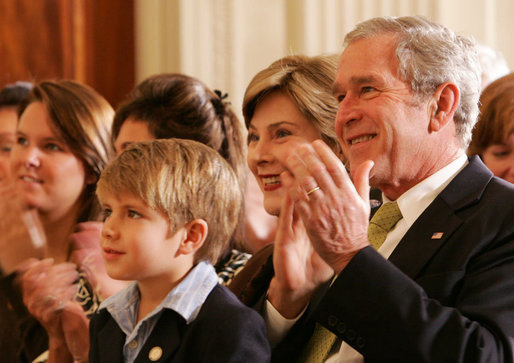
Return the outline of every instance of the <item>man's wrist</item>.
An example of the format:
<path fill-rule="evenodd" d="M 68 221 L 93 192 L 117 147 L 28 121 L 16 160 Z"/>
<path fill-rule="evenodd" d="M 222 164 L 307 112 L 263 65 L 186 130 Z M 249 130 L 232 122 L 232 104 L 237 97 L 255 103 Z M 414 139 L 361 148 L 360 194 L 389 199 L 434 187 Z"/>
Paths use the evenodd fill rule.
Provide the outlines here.
<path fill-rule="evenodd" d="M 359 252 L 366 247 L 369 246 L 369 243 L 366 244 L 353 251 L 340 256 L 339 259 L 334 260 L 331 264 L 331 266 L 334 270 L 337 276 L 338 275 L 347 267 L 347 266 L 351 261 L 358 253 Z"/>
<path fill-rule="evenodd" d="M 297 290 L 290 290 L 283 288 L 277 281 L 275 277 L 271 281 L 268 291 L 268 300 L 273 306 L 284 318 L 293 319 L 297 317 L 305 308 L 309 302 L 312 295 L 312 293 L 303 293 Z"/>

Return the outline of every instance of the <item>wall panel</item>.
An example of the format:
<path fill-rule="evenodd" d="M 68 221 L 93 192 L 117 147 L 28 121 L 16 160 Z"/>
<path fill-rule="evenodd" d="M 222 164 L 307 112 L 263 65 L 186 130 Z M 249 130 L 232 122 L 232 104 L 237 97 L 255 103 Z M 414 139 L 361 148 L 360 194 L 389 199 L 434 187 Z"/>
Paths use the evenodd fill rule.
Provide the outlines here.
<path fill-rule="evenodd" d="M 166 32 L 168 39 L 175 39 L 177 31 L 180 40 L 162 44 L 163 49 L 148 53 L 162 56 L 167 61 L 144 60 L 149 54 L 137 51 L 137 76 L 139 80 L 152 73 L 163 71 L 180 71 L 200 78 L 213 88 L 221 88 L 229 92 L 235 109 L 239 110 L 243 92 L 248 82 L 255 73 L 279 57 L 294 53 L 304 53 L 310 55 L 333 52 L 340 52 L 344 35 L 358 22 L 374 16 L 387 15 L 398 16 L 420 14 L 451 27 L 456 31 L 474 36 L 477 40 L 502 51 L 510 65 L 514 65 L 514 44 L 510 39 L 513 29 L 512 21 L 505 14 L 514 14 L 514 2 L 508 0 L 290 0 L 136 0 L 136 8 L 143 9 L 136 12 L 136 18 L 143 27 L 138 27 L 139 39 L 145 39 L 145 27 L 154 29 L 158 33 Z M 150 20 L 140 19 L 150 14 L 144 8 L 166 7 L 166 20 L 155 18 Z M 165 26 L 164 22 L 173 22 L 173 28 Z"/>

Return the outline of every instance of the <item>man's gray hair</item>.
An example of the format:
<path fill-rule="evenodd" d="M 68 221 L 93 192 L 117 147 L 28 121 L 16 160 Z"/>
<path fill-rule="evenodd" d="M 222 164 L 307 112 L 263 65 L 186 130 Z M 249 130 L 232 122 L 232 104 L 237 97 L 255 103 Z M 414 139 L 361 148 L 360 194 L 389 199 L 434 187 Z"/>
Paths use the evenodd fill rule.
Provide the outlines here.
<path fill-rule="evenodd" d="M 459 88 L 461 97 L 459 105 L 455 113 L 456 135 L 462 147 L 466 149 L 471 139 L 471 132 L 478 115 L 478 104 L 481 88 L 481 69 L 477 53 L 476 43 L 470 38 L 456 34 L 450 29 L 419 16 L 409 16 L 405 17 L 378 17 L 360 23 L 344 38 L 344 47 L 359 39 L 368 38 L 386 33 L 396 34 L 397 38 L 396 55 L 399 61 L 398 72 L 399 77 L 410 85 L 412 91 L 424 99 L 432 95 L 438 86 L 446 82 L 452 82 Z"/>

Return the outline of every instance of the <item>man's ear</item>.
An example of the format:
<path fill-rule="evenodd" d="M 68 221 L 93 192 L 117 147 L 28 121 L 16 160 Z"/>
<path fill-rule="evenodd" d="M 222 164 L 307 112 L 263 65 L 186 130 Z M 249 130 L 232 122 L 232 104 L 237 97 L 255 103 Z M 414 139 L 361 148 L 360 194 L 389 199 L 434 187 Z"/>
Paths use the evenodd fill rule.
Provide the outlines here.
<path fill-rule="evenodd" d="M 450 122 L 453 118 L 456 110 L 460 102 L 460 92 L 457 86 L 454 83 L 446 82 L 438 86 L 429 103 L 430 120 L 429 127 L 429 132 L 436 132 L 440 130 Z"/>
<path fill-rule="evenodd" d="M 203 244 L 205 242 L 208 232 L 208 225 L 206 221 L 202 219 L 198 218 L 188 223 L 184 226 L 185 230 L 185 234 L 183 239 L 178 249 L 178 253 L 186 255 L 195 253 Z"/>

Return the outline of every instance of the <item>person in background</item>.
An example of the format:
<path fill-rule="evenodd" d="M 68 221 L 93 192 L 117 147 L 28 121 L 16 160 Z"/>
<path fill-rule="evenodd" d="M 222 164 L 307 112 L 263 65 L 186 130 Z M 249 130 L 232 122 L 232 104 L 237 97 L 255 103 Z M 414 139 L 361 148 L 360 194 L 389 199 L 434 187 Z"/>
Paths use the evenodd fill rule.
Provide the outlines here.
<path fill-rule="evenodd" d="M 485 164 L 495 175 L 514 184 L 514 73 L 509 74 L 496 80 L 483 90 L 480 99 L 480 112 L 478 121 L 473 130 L 473 136 L 468 151 L 468 156 L 479 155 Z"/>
<path fill-rule="evenodd" d="M 225 95 L 211 90 L 198 79 L 180 74 L 158 74 L 148 78 L 135 87 L 128 97 L 118 108 L 114 118 L 112 130 L 112 139 L 117 155 L 132 143 L 157 139 L 177 138 L 194 140 L 211 147 L 227 160 L 238 177 L 238 183 L 233 186 L 245 191 L 247 178 L 247 170 L 245 162 L 246 150 L 244 139 L 245 133 L 242 125 L 225 100 Z M 244 253 L 246 242 L 244 238 L 244 212 L 241 210 L 241 218 L 230 244 L 215 267 L 222 284 L 227 284 L 243 266 L 251 255 Z"/>
<path fill-rule="evenodd" d="M 19 107 L 15 142 L 10 155 L 10 172 L 20 210 L 10 208 L 6 217 L 12 218 L 15 222 L 2 225 L 0 248 L 0 257 L 3 273 L 0 283 L 0 295 L 6 298 L 7 308 L 16 321 L 2 332 L 1 346 L 2 356 L 6 361 L 31 362 L 48 349 L 69 352 L 75 348 L 76 342 L 66 341 L 64 332 L 68 327 L 61 325 L 62 317 L 68 314 L 78 314 L 84 316 L 97 308 L 98 299 L 87 279 L 81 272 L 81 266 L 71 262 L 72 247 L 69 238 L 78 223 L 97 219 L 101 208 L 95 195 L 96 183 L 104 166 L 112 155 L 109 137 L 113 113 L 113 109 L 106 100 L 91 88 L 73 81 L 62 80 L 58 81 L 44 81 L 35 85 Z M 6 346 L 15 351 L 11 357 L 4 356 Z M 11 195 L 6 202 L 4 197 L 1 202 L 13 203 Z M 87 317 L 82 322 L 87 330 Z M 25 232 L 12 235 L 13 230 Z M 41 262 L 33 257 L 44 258 Z M 87 359 L 87 355 L 76 359 Z"/>
<path fill-rule="evenodd" d="M 17 114 L 17 107 L 30 90 L 32 84 L 25 82 L 18 82 L 5 86 L 0 92 L 0 199 L 8 198 L 12 192 L 9 181 L 10 169 L 9 159 L 12 148 L 15 142 L 15 138 L 18 115 Z M 8 335 L 11 333 L 10 327 L 17 322 L 11 311 L 6 295 L 0 294 L 0 340 L 8 339 Z M 2 351 L 6 357 L 14 357 L 16 353 L 16 348 L 9 344 L 1 345 Z"/>
<path fill-rule="evenodd" d="M 478 56 L 482 71 L 481 74 L 481 78 L 482 82 L 481 87 L 483 91 L 489 84 L 498 79 L 510 73 L 510 69 L 508 65 L 506 60 L 501 52 L 483 44 L 477 44 Z"/>
<path fill-rule="evenodd" d="M 267 299 L 281 315 L 276 321 L 290 321 L 301 317 L 317 288 L 325 284 L 331 285 L 315 308 L 313 329 L 284 329 L 274 333 L 286 335 L 282 355 L 274 354 L 275 361 L 338 362 L 384 361 L 391 362 L 514 362 L 514 185 L 494 176 L 477 156 L 467 159 L 466 152 L 478 114 L 478 102 L 481 89 L 481 71 L 474 42 L 439 24 L 418 16 L 374 18 L 360 23 L 346 35 L 332 91 L 339 105 L 335 126 L 343 153 L 349 162 L 349 174 L 338 157 L 321 139 L 301 146 L 292 151 L 277 150 L 276 157 L 286 166 L 279 178 L 288 195 L 283 204 L 277 234 L 290 237 L 279 239 L 284 250 L 295 251 L 295 231 L 291 226 L 298 218 L 303 221 L 312 246 L 324 262 L 334 270 L 336 277 L 327 276 L 317 284 L 298 283 L 298 266 L 304 265 L 305 255 L 291 253 L 281 255 L 276 264 L 287 270 L 288 280 L 271 282 L 277 287 L 268 291 Z M 384 202 L 369 221 L 370 211 L 369 194 L 370 186 L 381 189 Z"/>
<path fill-rule="evenodd" d="M 5 186 L 9 175 L 9 156 L 15 141 L 15 137 L 17 121 L 17 108 L 19 104 L 31 89 L 32 84 L 28 82 L 18 82 L 5 86 L 0 92 L 0 187 Z"/>
<path fill-rule="evenodd" d="M 220 285 L 212 264 L 221 257 L 238 223 L 242 204 L 242 190 L 233 187 L 238 180 L 231 166 L 213 149 L 196 141 L 180 139 L 167 139 L 135 144 L 127 149 L 105 168 L 98 183 L 97 193 L 104 210 L 104 222 L 101 238 L 101 244 L 108 274 L 113 278 L 133 281 L 128 287 L 103 302 L 91 322 L 91 344 L 89 362 L 130 362 L 147 360 L 165 362 L 269 362 L 270 354 L 263 320 L 256 312 L 245 306 L 225 287 Z"/>

